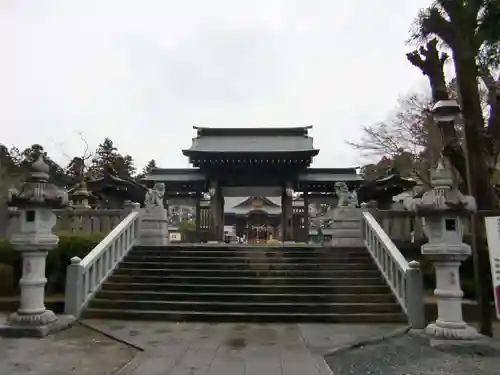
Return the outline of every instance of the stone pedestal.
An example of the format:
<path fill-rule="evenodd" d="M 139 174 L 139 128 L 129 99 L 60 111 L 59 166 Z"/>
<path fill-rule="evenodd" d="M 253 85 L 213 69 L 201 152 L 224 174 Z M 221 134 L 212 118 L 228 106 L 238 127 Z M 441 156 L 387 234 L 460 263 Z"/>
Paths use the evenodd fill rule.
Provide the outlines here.
<path fill-rule="evenodd" d="M 361 217 L 362 209 L 353 207 L 338 207 L 333 210 L 332 235 L 332 246 L 343 247 L 358 247 L 363 245 L 361 237 Z"/>
<path fill-rule="evenodd" d="M 18 208 L 20 215 L 19 219 L 20 223 L 19 227 L 10 239 L 13 248 L 21 253 L 22 261 L 22 276 L 19 282 L 20 290 L 20 305 L 17 311 L 9 316 L 6 322 L 0 326 L 0 335 L 14 337 L 42 337 L 48 334 L 68 327 L 75 321 L 75 317 L 67 316 L 59 318 L 51 311 L 46 309 L 44 302 L 46 279 L 45 274 L 46 258 L 49 251 L 58 245 L 59 238 L 51 232 L 56 222 L 56 216 L 53 211 L 54 208 L 64 208 L 68 203 L 67 194 L 48 182 L 49 178 L 49 168 L 42 156 L 32 165 L 32 173 L 28 179 L 22 186 L 20 191 L 12 192 L 9 198 L 9 204 Z"/>
<path fill-rule="evenodd" d="M 425 330 L 426 333 L 433 337 L 447 339 L 459 339 L 464 340 L 477 339 L 481 337 L 475 328 L 470 326 L 463 320 L 462 311 L 462 301 L 463 293 L 461 289 L 460 282 L 459 268 L 462 262 L 469 257 L 471 250 L 469 246 L 465 244 L 452 246 L 447 246 L 447 253 L 443 255 L 441 246 L 434 246 L 427 244 L 422 246 L 422 254 L 433 263 L 436 275 L 436 288 L 433 293 L 437 299 L 438 315 L 436 322 L 429 324 Z"/>
<path fill-rule="evenodd" d="M 165 246 L 169 243 L 168 220 L 168 214 L 165 208 L 158 206 L 150 210 L 144 210 L 141 215 L 139 241 L 139 245 L 146 246 Z"/>
<path fill-rule="evenodd" d="M 75 321 L 74 317 L 66 316 L 62 318 L 58 318 L 51 310 L 46 309 L 44 302 L 45 286 L 47 281 L 45 274 L 46 258 L 49 250 L 57 246 L 58 242 L 58 237 L 52 234 L 40 235 L 42 234 L 27 234 L 25 235 L 16 235 L 11 238 L 12 246 L 22 252 L 22 276 L 19 282 L 20 290 L 20 305 L 17 311 L 11 314 L 3 325 L 0 325 L 0 335 L 7 337 L 42 337 L 59 330 L 66 328 Z"/>

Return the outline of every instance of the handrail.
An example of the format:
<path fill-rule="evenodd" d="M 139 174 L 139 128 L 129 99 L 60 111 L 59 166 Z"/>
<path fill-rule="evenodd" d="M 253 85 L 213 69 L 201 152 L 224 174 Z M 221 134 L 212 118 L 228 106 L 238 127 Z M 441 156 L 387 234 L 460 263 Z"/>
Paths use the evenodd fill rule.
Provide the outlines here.
<path fill-rule="evenodd" d="M 67 268 L 65 298 L 65 313 L 78 317 L 88 303 L 115 268 L 123 258 L 135 244 L 139 237 L 139 222 L 140 224 L 139 211 L 133 211 L 117 226 L 93 249 L 87 254 L 83 260 L 78 257 L 73 257 L 70 264 Z"/>
<path fill-rule="evenodd" d="M 415 261 L 408 262 L 401 253 L 370 212 L 362 212 L 362 239 L 369 252 L 403 310 L 407 314 L 409 321 L 413 328 L 418 329 L 424 328 L 425 324 L 423 287 L 423 281 L 419 263 Z"/>

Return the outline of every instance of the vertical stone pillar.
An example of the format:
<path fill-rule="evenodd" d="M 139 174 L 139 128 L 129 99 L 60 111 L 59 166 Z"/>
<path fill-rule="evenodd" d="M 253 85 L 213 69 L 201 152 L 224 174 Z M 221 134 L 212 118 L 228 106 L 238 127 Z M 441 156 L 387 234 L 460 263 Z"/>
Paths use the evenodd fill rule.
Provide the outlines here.
<path fill-rule="evenodd" d="M 45 162 L 42 155 L 33 165 L 31 175 L 18 191 L 10 191 L 9 205 L 17 207 L 20 214 L 20 226 L 10 239 L 13 248 L 21 253 L 22 261 L 22 276 L 19 282 L 21 292 L 19 309 L 8 317 L 7 324 L 0 326 L 0 334 L 4 336 L 20 336 L 43 337 L 50 333 L 67 327 L 75 321 L 74 317 L 66 316 L 60 319 L 50 310 L 46 309 L 44 302 L 44 293 L 47 280 L 45 273 L 46 259 L 49 251 L 58 246 L 59 238 L 52 231 L 57 219 L 52 209 L 66 207 L 68 203 L 67 193 L 48 182 L 49 178 L 49 167 Z"/>

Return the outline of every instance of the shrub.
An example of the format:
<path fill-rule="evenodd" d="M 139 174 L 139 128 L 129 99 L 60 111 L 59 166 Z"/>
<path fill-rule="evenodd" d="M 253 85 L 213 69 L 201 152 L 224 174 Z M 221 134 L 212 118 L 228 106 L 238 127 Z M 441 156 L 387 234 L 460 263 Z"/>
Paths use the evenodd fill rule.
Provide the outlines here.
<path fill-rule="evenodd" d="M 48 281 L 46 289 L 48 294 L 57 293 L 63 293 L 65 284 L 66 268 L 72 257 L 76 256 L 83 258 L 101 241 L 104 236 L 103 234 L 67 233 L 62 232 L 58 234 L 60 238 L 58 246 L 54 249 L 49 251 L 46 266 L 46 273 Z M 20 254 L 18 251 L 13 250 L 8 238 L 0 238 L 0 262 L 11 266 L 13 270 L 14 285 L 17 287 L 22 271 L 22 264 Z"/>
<path fill-rule="evenodd" d="M 266 241 L 266 244 L 273 245 L 279 244 L 280 242 L 279 240 L 275 239 L 270 239 Z"/>

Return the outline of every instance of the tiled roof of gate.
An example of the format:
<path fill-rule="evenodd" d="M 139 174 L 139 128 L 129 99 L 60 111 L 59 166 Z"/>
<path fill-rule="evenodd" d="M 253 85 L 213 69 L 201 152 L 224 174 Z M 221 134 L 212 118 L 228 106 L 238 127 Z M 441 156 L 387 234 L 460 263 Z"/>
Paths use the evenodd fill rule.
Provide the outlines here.
<path fill-rule="evenodd" d="M 194 128 L 198 130 L 197 137 L 193 138 L 191 148 L 182 151 L 185 155 L 194 152 L 207 152 L 211 153 L 230 152 L 240 153 L 269 152 L 299 152 L 304 151 L 317 153 L 320 150 L 316 150 L 313 145 L 313 139 L 306 134 L 309 127 L 303 127 L 299 128 Z"/>

